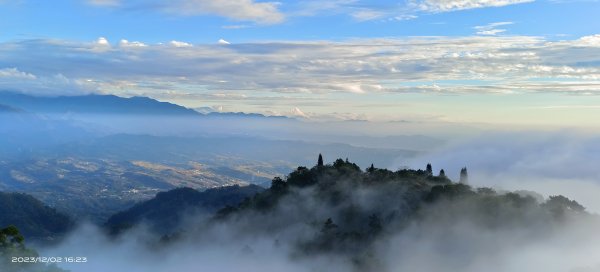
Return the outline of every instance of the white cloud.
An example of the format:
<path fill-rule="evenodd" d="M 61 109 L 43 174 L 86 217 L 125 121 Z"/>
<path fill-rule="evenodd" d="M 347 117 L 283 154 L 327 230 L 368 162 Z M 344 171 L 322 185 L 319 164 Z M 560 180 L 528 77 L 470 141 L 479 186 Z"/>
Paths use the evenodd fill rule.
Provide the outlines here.
<path fill-rule="evenodd" d="M 227 45 L 231 44 L 231 43 L 223 39 L 219 39 L 217 43 L 221 45 Z"/>
<path fill-rule="evenodd" d="M 209 1 L 203 0 L 175 0 L 171 1 L 155 0 L 156 5 L 148 5 L 152 8 L 155 8 L 168 13 L 187 16 L 208 15 L 215 15 L 227 18 L 236 21 L 241 21 L 252 22 L 260 24 L 276 24 L 285 21 L 285 15 L 278 10 L 279 2 L 257 2 L 253 0 L 213 0 Z"/>
<path fill-rule="evenodd" d="M 506 29 L 500 29 L 496 27 L 502 26 L 515 24 L 512 22 L 497 22 L 495 23 L 491 23 L 486 25 L 480 26 L 476 26 L 473 28 L 477 31 L 476 34 L 481 35 L 485 35 L 494 36 L 503 33 L 507 31 Z"/>
<path fill-rule="evenodd" d="M 176 47 L 192 47 L 193 45 L 189 43 L 180 41 L 176 41 L 174 40 L 168 43 L 171 44 L 169 45 Z"/>
<path fill-rule="evenodd" d="M 226 29 L 241 29 L 248 28 L 251 26 L 247 25 L 224 25 L 226 26 L 222 26 L 221 28 Z"/>
<path fill-rule="evenodd" d="M 87 1 L 90 5 L 99 6 L 117 6 L 119 5 L 121 1 L 119 0 L 87 0 Z"/>
<path fill-rule="evenodd" d="M 91 5 L 107 7 L 121 7 L 125 9 L 147 9 L 185 16 L 217 15 L 234 21 L 251 22 L 261 25 L 277 24 L 285 21 L 287 17 L 325 16 L 345 14 L 359 21 L 366 21 L 383 19 L 390 20 L 406 20 L 415 19 L 421 13 L 435 13 L 478 8 L 497 7 L 532 2 L 536 0 L 408 0 L 403 3 L 371 3 L 359 0 L 333 0 L 323 1 L 311 0 L 281 3 L 274 1 L 238 0 L 174 0 L 170 1 L 160 0 L 85 0 Z M 223 28 L 240 28 L 247 27 L 247 25 L 231 25 Z M 285 13 L 279 9 L 281 5 L 286 5 Z"/>
<path fill-rule="evenodd" d="M 482 30 L 477 32 L 478 35 L 486 35 L 493 36 L 506 32 L 506 30 L 504 29 L 491 29 L 489 30 Z"/>
<path fill-rule="evenodd" d="M 20 71 L 16 68 L 2 68 L 4 69 L 0 69 L 0 78 L 7 78 L 26 79 L 37 79 L 34 75 Z"/>
<path fill-rule="evenodd" d="M 499 7 L 504 6 L 532 2 L 535 0 L 412 0 L 411 4 L 418 9 L 423 11 L 430 12 L 446 12 L 458 10 L 472 9 L 476 8 L 493 7 Z"/>
<path fill-rule="evenodd" d="M 147 45 L 141 42 L 135 41 L 131 42 L 125 39 L 121 39 L 119 43 L 119 46 L 125 48 L 132 48 L 147 47 Z"/>
<path fill-rule="evenodd" d="M 16 68 L 4 68 L 0 70 L 0 89 L 3 90 L 20 91 L 28 93 L 47 95 L 54 95 L 58 93 L 67 95 L 84 94 L 94 92 L 100 92 L 98 86 L 92 82 L 79 79 L 76 80 L 70 79 L 61 74 L 56 74 L 44 76 L 39 76 L 34 74 L 21 71 Z"/>
<path fill-rule="evenodd" d="M 358 21 L 367 21 L 377 19 L 379 19 L 387 15 L 386 14 L 386 13 L 382 11 L 367 9 L 360 9 L 362 10 L 358 10 L 351 13 L 351 16 Z"/>
<path fill-rule="evenodd" d="M 307 115 L 301 110 L 297 107 L 295 107 L 290 110 L 290 115 L 293 117 L 309 118 L 309 116 Z"/>
<path fill-rule="evenodd" d="M 110 46 L 110 44 L 106 38 L 104 37 L 99 37 L 96 42 L 97 45 L 104 46 Z"/>
<path fill-rule="evenodd" d="M 596 46 L 600 47 L 600 34 L 595 34 L 597 35 L 585 36 L 583 37 L 578 40 L 579 44 L 579 45 L 586 46 Z"/>
<path fill-rule="evenodd" d="M 250 21 L 262 24 L 273 24 L 282 22 L 285 18 L 284 14 L 279 11 L 277 2 L 256 2 L 252 0 L 213 0 L 209 1 L 203 0 L 177 0 L 166 3 L 164 8 L 167 12 L 191 16 L 196 15 L 210 15 L 212 14 L 225 17 L 237 21 Z"/>
<path fill-rule="evenodd" d="M 241 21 L 252 22 L 260 24 L 274 24 L 283 22 L 286 16 L 278 10 L 279 2 L 257 2 L 253 0 L 172 0 L 168 1 L 164 0 L 85 0 L 91 5 L 103 7 L 119 7 L 125 10 L 134 10 L 138 9 L 151 10 L 172 14 L 184 16 L 214 15 L 224 17 L 236 21 Z"/>
<path fill-rule="evenodd" d="M 401 14 L 390 18 L 392 20 L 398 21 L 411 20 L 418 18 L 418 16 L 410 14 Z"/>

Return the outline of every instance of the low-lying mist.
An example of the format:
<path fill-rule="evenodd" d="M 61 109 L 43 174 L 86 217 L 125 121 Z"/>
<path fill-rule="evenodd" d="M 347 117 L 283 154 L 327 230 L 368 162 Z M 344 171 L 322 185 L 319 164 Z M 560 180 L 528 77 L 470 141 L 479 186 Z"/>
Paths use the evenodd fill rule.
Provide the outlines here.
<path fill-rule="evenodd" d="M 141 225 L 116 237 L 104 235 L 105 231 L 89 225 L 83 225 L 58 246 L 41 248 L 41 256 L 85 256 L 88 263 L 60 265 L 72 271 L 147 271 L 151 272 L 182 271 L 441 271 L 459 272 L 482 271 L 501 272 L 524 271 L 565 272 L 596 271 L 600 265 L 600 238 L 596 233 L 600 225 L 599 217 L 587 213 L 576 203 L 560 196 L 539 202 L 531 192 L 497 193 L 490 189 L 477 189 L 450 182 L 422 171 L 388 172 L 376 168 L 362 173 L 352 165 L 340 160 L 337 166 L 326 166 L 309 169 L 301 168 L 289 175 L 286 181 L 274 181 L 270 190 L 244 202 L 237 208 L 222 210 L 217 217 L 205 214 L 190 214 L 182 232 L 160 237 Z"/>
<path fill-rule="evenodd" d="M 600 138 L 593 135 L 570 132 L 490 132 L 469 138 L 440 150 L 424 154 L 407 162 L 399 162 L 393 167 L 400 167 L 407 164 L 412 167 L 416 167 L 430 161 L 436 169 L 444 168 L 450 177 L 457 178 L 461 168 L 467 166 L 472 184 L 479 186 L 492 187 L 502 190 L 529 190 L 538 192 L 546 196 L 561 194 L 576 200 L 594 212 L 600 212 L 600 199 L 596 196 L 600 195 L 600 172 L 597 167 L 600 163 Z"/>

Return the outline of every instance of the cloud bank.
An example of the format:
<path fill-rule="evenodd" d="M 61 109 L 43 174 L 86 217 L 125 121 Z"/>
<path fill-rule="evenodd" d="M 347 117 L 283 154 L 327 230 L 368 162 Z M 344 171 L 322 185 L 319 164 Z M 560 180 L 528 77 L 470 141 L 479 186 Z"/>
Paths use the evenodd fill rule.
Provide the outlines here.
<path fill-rule="evenodd" d="M 581 203 L 593 212 L 600 213 L 600 202 L 597 197 L 600 192 L 600 173 L 596 166 L 600 161 L 600 138 L 591 135 L 561 132 L 530 132 L 524 131 L 519 133 L 513 132 L 489 132 L 470 138 L 441 150 L 423 156 L 414 160 L 410 165 L 415 167 L 431 162 L 437 169 L 444 168 L 450 177 L 456 179 L 461 168 L 467 166 L 469 170 L 470 182 L 475 186 L 487 186 L 505 190 L 529 190 L 541 193 L 546 196 L 562 194 Z"/>
<path fill-rule="evenodd" d="M 533 93 L 537 92 L 594 95 L 600 92 L 600 43 L 596 35 L 573 40 L 549 41 L 539 37 L 517 36 L 495 37 L 429 37 L 398 39 L 353 40 L 342 42 L 286 42 L 231 44 L 226 46 L 199 44 L 193 45 L 184 41 L 174 41 L 164 44 L 148 44 L 138 41 L 121 40 L 119 44 L 100 37 L 97 42 L 85 43 L 56 40 L 29 40 L 0 43 L 0 88 L 52 94 L 67 92 L 105 92 L 119 94 L 159 94 L 174 96 L 198 95 L 203 96 L 222 94 L 232 99 L 241 94 L 263 96 L 268 94 L 289 95 L 343 93 L 363 94 L 368 93 Z M 493 29 L 497 24 L 485 28 Z"/>

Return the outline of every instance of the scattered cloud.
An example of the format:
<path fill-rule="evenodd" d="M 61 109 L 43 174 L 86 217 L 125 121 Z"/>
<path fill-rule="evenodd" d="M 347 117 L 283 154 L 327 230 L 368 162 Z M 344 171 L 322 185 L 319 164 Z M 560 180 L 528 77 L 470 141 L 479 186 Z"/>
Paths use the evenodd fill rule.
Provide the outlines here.
<path fill-rule="evenodd" d="M 227 45 L 231 44 L 231 43 L 223 39 L 219 39 L 217 43 L 221 45 Z"/>
<path fill-rule="evenodd" d="M 213 0 L 209 1 L 203 0 L 178 0 L 176 1 L 170 1 L 165 8 L 166 11 L 173 13 L 185 15 L 208 15 L 212 14 L 225 17 L 237 21 L 250 21 L 262 24 L 270 24 L 281 23 L 285 18 L 284 14 L 279 11 L 277 2 L 258 2 L 251 0 Z"/>
<path fill-rule="evenodd" d="M 82 79 L 70 79 L 61 74 L 56 74 L 44 76 L 39 76 L 28 72 L 24 72 L 16 68 L 0 68 L 0 89 L 5 90 L 19 90 L 28 93 L 33 93 L 43 95 L 54 95 L 58 93 L 66 95 L 74 95 L 92 93 L 101 93 L 101 90 L 90 81 Z"/>
<path fill-rule="evenodd" d="M 172 40 L 172 41 L 169 42 L 170 45 L 176 47 L 192 47 L 193 45 L 189 43 L 185 42 Z"/>
<path fill-rule="evenodd" d="M 515 23 L 511 22 L 497 22 L 495 23 L 491 23 L 486 25 L 480 26 L 476 26 L 473 28 L 477 31 L 476 34 L 481 35 L 487 35 L 494 36 L 505 32 L 508 30 L 499 28 L 497 27 L 502 26 L 511 25 Z"/>
<path fill-rule="evenodd" d="M 96 6 L 101 6 L 110 7 L 119 6 L 121 2 L 120 0 L 87 0 L 88 4 Z"/>
<path fill-rule="evenodd" d="M 241 29 L 248 28 L 251 26 L 247 25 L 224 25 L 226 26 L 222 26 L 221 28 L 226 29 Z"/>
<path fill-rule="evenodd" d="M 535 0 L 411 0 L 411 5 L 419 10 L 427 12 L 445 12 L 470 9 L 490 7 L 499 7 L 504 6 L 532 2 Z"/>
<path fill-rule="evenodd" d="M 0 69 L 0 78 L 7 78 L 26 79 L 37 79 L 34 75 L 20 71 L 16 68 L 2 68 L 4 69 Z"/>
<path fill-rule="evenodd" d="M 312 0 L 293 2 L 287 2 L 244 0 L 175 0 L 171 1 L 157 0 L 85 0 L 91 5 L 103 7 L 121 7 L 127 10 L 146 9 L 184 16 L 198 16 L 211 15 L 223 17 L 235 21 L 249 22 L 261 25 L 269 25 L 281 23 L 290 17 L 300 17 L 327 16 L 343 14 L 347 15 L 359 22 L 377 20 L 409 20 L 417 18 L 420 14 L 437 13 L 479 8 L 496 7 L 532 2 L 536 0 L 409 0 L 405 2 L 391 3 L 383 3 L 360 0 L 334 0 L 322 1 Z M 227 25 L 222 28 L 229 29 L 245 28 L 249 25 Z"/>
<path fill-rule="evenodd" d="M 425 14 L 438 13 L 480 8 L 498 7 L 536 1 L 534 0 L 431 0 L 409 0 L 405 2 L 391 3 L 384 3 L 354 0 L 333 0 L 329 1 L 304 1 L 294 6 L 291 15 L 298 16 L 308 16 L 329 15 L 346 14 L 358 21 L 369 21 L 376 20 L 399 21 L 416 19 L 420 15 Z"/>
<path fill-rule="evenodd" d="M 145 47 L 147 47 L 147 45 L 141 42 L 135 41 L 131 42 L 125 39 L 121 39 L 123 40 L 120 40 L 119 45 L 120 47 L 127 48 Z"/>
<path fill-rule="evenodd" d="M 99 37 L 96 42 L 97 45 L 104 46 L 110 46 L 110 45 L 109 41 L 105 38 L 103 37 Z"/>
<path fill-rule="evenodd" d="M 374 10 L 368 9 L 362 9 L 351 13 L 351 16 L 358 21 L 366 21 L 383 18 L 386 14 L 385 12 L 381 11 Z"/>
<path fill-rule="evenodd" d="M 285 20 L 285 15 L 279 10 L 279 2 L 259 2 L 252 0 L 175 0 L 171 1 L 157 0 L 149 0 L 145 1 L 137 0 L 87 0 L 89 4 L 102 7 L 119 7 L 125 10 L 137 10 L 141 9 L 158 11 L 165 13 L 183 16 L 220 16 L 235 21 L 243 21 L 266 25 L 280 23 Z"/>

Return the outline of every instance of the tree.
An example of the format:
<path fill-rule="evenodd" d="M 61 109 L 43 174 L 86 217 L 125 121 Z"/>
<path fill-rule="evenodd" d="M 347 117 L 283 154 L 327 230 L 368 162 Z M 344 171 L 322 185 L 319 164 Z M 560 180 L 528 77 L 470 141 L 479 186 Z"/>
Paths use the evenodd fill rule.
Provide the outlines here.
<path fill-rule="evenodd" d="M 459 182 L 464 184 L 468 183 L 468 177 L 467 168 L 465 167 L 463 167 L 460 172 L 460 178 Z"/>
<path fill-rule="evenodd" d="M 367 172 L 371 173 L 372 172 L 376 169 L 375 168 L 373 164 L 371 164 L 371 166 L 367 168 Z"/>
<path fill-rule="evenodd" d="M 322 154 L 319 154 L 318 159 L 317 167 L 318 165 L 318 167 L 322 167 L 324 164 Z"/>
<path fill-rule="evenodd" d="M 0 229 L 0 248 L 3 252 L 8 249 L 18 248 L 22 249 L 23 248 L 23 244 L 24 238 L 16 227 L 11 225 L 12 226 L 5 227 L 7 228 Z"/>
<path fill-rule="evenodd" d="M 542 206 L 548 210 L 556 217 L 560 218 L 568 214 L 576 214 L 585 212 L 585 208 L 577 202 L 561 195 L 556 196 L 550 196 L 549 198 Z"/>
<path fill-rule="evenodd" d="M 271 190 L 278 192 L 279 192 L 283 191 L 286 187 L 286 182 L 284 181 L 279 177 L 274 177 L 271 184 Z"/>
<path fill-rule="evenodd" d="M 313 172 L 311 172 L 308 168 L 301 166 L 294 171 L 289 174 L 287 178 L 287 184 L 294 186 L 302 187 L 309 186 L 317 182 Z"/>
<path fill-rule="evenodd" d="M 432 166 L 429 162 L 426 167 L 426 171 L 429 175 L 433 175 Z"/>
<path fill-rule="evenodd" d="M 360 172 L 361 170 L 359 166 L 354 163 L 348 161 L 348 159 L 344 160 L 340 158 L 336 160 L 335 160 L 333 164 L 334 167 L 338 170 L 349 171 L 353 171 Z"/>
<path fill-rule="evenodd" d="M 0 266 L 3 272 L 25 272 L 23 271 L 32 272 L 66 272 L 54 265 L 46 265 L 42 263 L 38 263 L 12 262 L 12 257 L 38 257 L 39 255 L 35 250 L 25 247 L 24 242 L 24 238 L 16 227 L 11 225 L 5 228 L 0 229 Z"/>
<path fill-rule="evenodd" d="M 446 177 L 444 169 L 441 169 L 439 173 L 439 177 Z"/>

